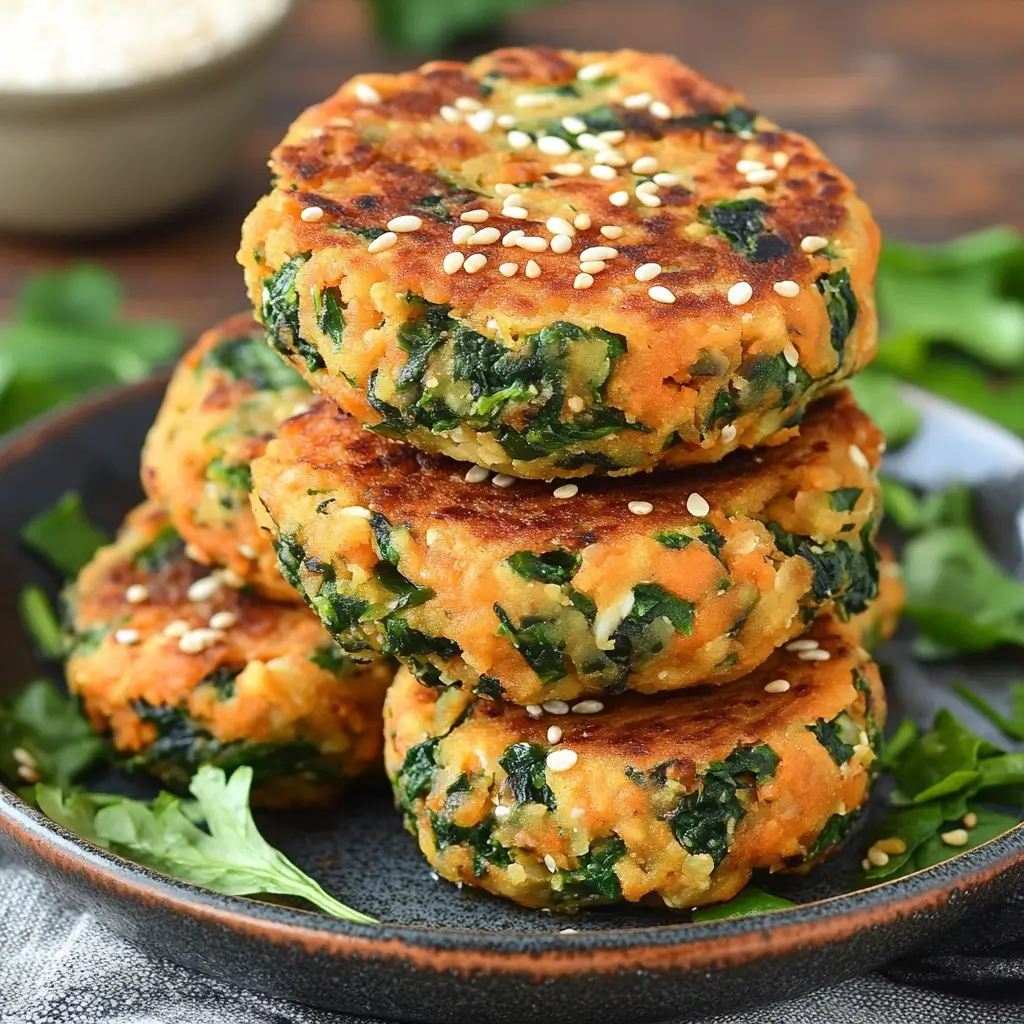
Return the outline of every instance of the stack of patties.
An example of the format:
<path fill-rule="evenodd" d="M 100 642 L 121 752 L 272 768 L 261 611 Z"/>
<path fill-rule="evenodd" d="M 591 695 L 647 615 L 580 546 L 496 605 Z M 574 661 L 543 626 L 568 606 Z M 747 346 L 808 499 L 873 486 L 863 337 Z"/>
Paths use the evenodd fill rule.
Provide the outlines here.
<path fill-rule="evenodd" d="M 249 497 L 249 463 L 262 452 L 280 421 L 312 401 L 307 385 L 266 347 L 261 329 L 246 315 L 233 318 L 206 333 L 178 365 L 143 455 L 143 484 L 150 500 L 129 514 L 114 544 L 100 550 L 66 594 L 73 642 L 66 670 L 71 691 L 78 694 L 91 721 L 129 768 L 148 772 L 180 792 L 200 765 L 212 764 L 229 771 L 243 763 L 254 768 L 254 801 L 284 806 L 325 802 L 337 796 L 351 777 L 379 768 L 382 743 L 381 708 L 394 668 L 389 659 L 343 653 L 278 572 L 272 547 L 253 519 Z"/>
<path fill-rule="evenodd" d="M 257 520 L 273 536 L 282 572 L 347 653 L 391 655 L 404 664 L 385 703 L 385 759 L 399 805 L 427 860 L 442 876 L 537 906 L 660 899 L 679 908 L 731 898 L 756 870 L 804 869 L 840 845 L 867 799 L 886 702 L 866 643 L 890 629 L 901 598 L 896 580 L 879 602 L 880 434 L 841 385 L 874 355 L 877 228 L 849 182 L 811 143 L 750 111 L 742 98 L 662 55 L 508 49 L 465 63 L 434 63 L 404 75 L 361 76 L 300 117 L 271 158 L 275 186 L 246 220 L 240 254 L 252 298 L 272 345 L 322 398 L 286 423 L 251 469 Z"/>

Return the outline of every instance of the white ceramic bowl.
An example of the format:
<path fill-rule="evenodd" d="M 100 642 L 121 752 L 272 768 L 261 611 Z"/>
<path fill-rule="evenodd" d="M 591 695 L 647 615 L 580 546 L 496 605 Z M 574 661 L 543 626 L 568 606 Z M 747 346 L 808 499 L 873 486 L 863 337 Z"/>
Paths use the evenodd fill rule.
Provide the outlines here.
<path fill-rule="evenodd" d="M 212 191 L 226 176 L 264 96 L 270 73 L 269 55 L 291 8 L 246 43 L 201 65 L 141 83 L 86 92 L 0 92 L 0 229 L 54 235 L 104 233 L 125 229 L 164 216 Z"/>

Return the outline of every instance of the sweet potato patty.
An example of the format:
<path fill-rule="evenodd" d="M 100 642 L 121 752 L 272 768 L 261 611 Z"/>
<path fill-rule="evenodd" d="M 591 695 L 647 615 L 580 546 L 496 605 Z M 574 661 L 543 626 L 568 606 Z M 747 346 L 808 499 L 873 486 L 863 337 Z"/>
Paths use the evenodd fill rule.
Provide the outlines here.
<path fill-rule="evenodd" d="M 228 568 L 242 581 L 275 600 L 294 601 L 296 596 L 277 570 L 273 551 L 253 521 L 249 498 L 251 460 L 261 454 L 280 422 L 310 401 L 309 390 L 300 377 L 267 348 L 260 328 L 249 315 L 237 315 L 206 331 L 177 366 L 156 421 L 149 433 L 142 457 L 142 482 L 149 497 L 168 511 L 172 524 L 189 545 L 189 553 L 198 560 Z"/>
<path fill-rule="evenodd" d="M 425 689 L 403 668 L 385 702 L 385 760 L 399 806 L 429 863 L 444 878 L 489 890 L 529 906 L 571 906 L 661 898 L 669 907 L 686 908 L 729 899 L 747 883 L 754 868 L 780 870 L 805 867 L 841 844 L 866 800 L 886 705 L 877 669 L 861 648 L 857 628 L 824 615 L 794 651 L 782 650 L 743 680 L 730 686 L 652 697 L 629 695 L 533 712 L 452 690 Z"/>
<path fill-rule="evenodd" d="M 495 51 L 469 63 L 433 62 L 406 74 L 360 76 L 300 116 L 272 156 L 273 187 L 245 221 L 239 255 L 252 299 L 273 344 L 321 391 L 370 428 L 429 450 L 529 479 L 616 473 L 715 461 L 736 447 L 758 445 L 790 429 L 807 403 L 868 363 L 877 345 L 873 285 L 879 245 L 878 229 L 850 182 L 812 143 L 750 110 L 742 95 L 705 79 L 670 57 L 627 51 L 594 54 L 525 47 Z"/>
<path fill-rule="evenodd" d="M 115 543 L 99 551 L 68 594 L 74 642 L 66 670 L 71 690 L 80 695 L 93 726 L 109 737 L 130 768 L 148 771 L 173 788 L 183 789 L 198 766 L 209 763 L 229 769 L 245 763 L 254 769 L 257 801 L 279 805 L 321 803 L 338 794 L 347 779 L 376 767 L 381 753 L 381 704 L 394 667 L 386 658 L 358 664 L 340 651 L 314 616 L 301 606 L 276 604 L 223 584 L 219 576 L 185 557 L 183 542 L 159 508 L 147 503 L 130 514 Z"/>
<path fill-rule="evenodd" d="M 343 648 L 356 652 L 369 648 L 395 655 L 429 685 L 461 685 L 485 696 L 526 704 L 634 689 L 648 693 L 741 678 L 828 606 L 844 617 L 861 612 L 877 592 L 877 556 L 872 542 L 881 509 L 875 470 L 882 436 L 845 390 L 813 405 L 798 438 L 760 453 L 738 452 L 724 462 L 688 471 L 625 479 L 597 478 L 562 486 L 495 476 L 376 437 L 324 401 L 283 424 L 278 437 L 252 466 L 256 517 L 273 533 L 283 574 L 301 591 Z"/>

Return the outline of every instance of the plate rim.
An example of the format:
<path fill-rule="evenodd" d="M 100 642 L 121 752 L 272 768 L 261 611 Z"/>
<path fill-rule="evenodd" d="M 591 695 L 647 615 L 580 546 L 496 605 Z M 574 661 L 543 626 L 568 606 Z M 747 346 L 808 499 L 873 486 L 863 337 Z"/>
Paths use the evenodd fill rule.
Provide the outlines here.
<path fill-rule="evenodd" d="M 600 973 L 621 970 L 625 953 L 634 967 L 688 971 L 748 962 L 769 952 L 774 958 L 807 946 L 840 942 L 858 932 L 926 910 L 937 902 L 986 885 L 1024 863 L 1024 821 L 1005 833 L 936 865 L 892 881 L 759 915 L 702 922 L 685 922 L 563 932 L 492 931 L 385 922 L 367 926 L 300 909 L 222 895 L 127 861 L 61 828 L 0 783 L 0 832 L 16 852 L 28 852 L 61 874 L 76 873 L 95 889 L 114 890 L 137 906 L 157 903 L 217 926 L 278 944 L 299 945 L 308 952 L 330 956 L 409 960 L 419 969 L 521 973 L 548 980 L 583 970 Z M 167 370 L 133 383 L 110 386 L 40 417 L 8 435 L 0 446 L 0 471 L 31 456 L 42 445 L 113 406 L 159 394 L 170 374 Z M 930 393 L 907 387 L 911 401 L 957 412 L 1013 445 L 1024 463 L 1024 442 L 994 422 Z"/>

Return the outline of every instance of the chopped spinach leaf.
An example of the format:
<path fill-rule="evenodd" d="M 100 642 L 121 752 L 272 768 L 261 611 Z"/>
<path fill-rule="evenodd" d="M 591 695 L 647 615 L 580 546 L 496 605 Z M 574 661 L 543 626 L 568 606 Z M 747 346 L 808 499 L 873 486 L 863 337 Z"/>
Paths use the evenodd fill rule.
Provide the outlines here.
<path fill-rule="evenodd" d="M 849 762 L 854 753 L 854 746 L 844 740 L 843 736 L 847 731 L 844 727 L 849 720 L 845 712 L 830 721 L 820 718 L 812 725 L 807 727 L 829 754 L 836 765 L 841 766 Z"/>
<path fill-rule="evenodd" d="M 853 510 L 860 496 L 863 492 L 862 488 L 848 487 L 834 490 L 829 493 L 829 503 L 832 510 L 836 512 L 847 512 Z"/>
<path fill-rule="evenodd" d="M 474 874 L 478 877 L 485 875 L 489 864 L 501 867 L 508 867 L 513 861 L 513 856 L 510 850 L 500 844 L 492 834 L 492 823 L 489 818 L 474 826 L 459 826 L 445 816 L 429 811 L 430 823 L 438 849 L 443 850 L 454 845 L 465 845 L 472 851 Z"/>
<path fill-rule="evenodd" d="M 546 763 L 547 751 L 539 745 L 521 741 L 508 747 L 498 762 L 507 774 L 507 780 L 518 804 L 527 803 L 537 803 L 545 805 L 552 811 L 556 809 L 555 797 L 547 783 L 546 776 Z"/>
<path fill-rule="evenodd" d="M 580 556 L 561 549 L 557 549 L 539 554 L 528 551 L 518 551 L 505 559 L 506 564 L 522 578 L 539 582 L 561 584 L 569 582 L 579 567 L 581 561 Z"/>
<path fill-rule="evenodd" d="M 261 308 L 261 319 L 267 331 L 268 342 L 285 356 L 296 356 L 304 359 L 308 370 L 312 372 L 324 369 L 326 364 L 316 348 L 301 336 L 299 317 L 299 300 L 296 282 L 297 273 L 310 257 L 309 253 L 297 255 L 285 262 L 282 267 L 263 281 Z"/>
<path fill-rule="evenodd" d="M 494 611 L 500 622 L 498 633 L 508 637 L 530 667 L 543 683 L 551 683 L 566 676 L 569 670 L 567 657 L 564 653 L 564 641 L 556 636 L 550 620 L 526 618 L 517 628 L 499 603 L 494 603 Z"/>
<path fill-rule="evenodd" d="M 579 856 L 576 869 L 558 871 L 556 877 L 558 887 L 559 901 L 579 905 L 591 903 L 612 903 L 620 900 L 622 895 L 621 884 L 614 868 L 616 863 L 629 854 L 624 842 L 618 835 L 595 841 L 589 851 Z"/>
<path fill-rule="evenodd" d="M 132 555 L 132 567 L 146 573 L 156 573 L 166 568 L 170 563 L 184 555 L 186 547 L 183 540 L 171 524 L 167 524 L 161 528 L 153 540 Z"/>
<path fill-rule="evenodd" d="M 783 257 L 790 252 L 792 247 L 785 239 L 766 228 L 763 216 L 772 209 L 761 200 L 753 198 L 722 201 L 710 206 L 700 206 L 699 218 L 727 241 L 734 250 L 756 263 Z"/>
<path fill-rule="evenodd" d="M 267 345 L 267 341 L 249 336 L 225 338 L 204 355 L 199 365 L 201 370 L 218 370 L 227 374 L 235 380 L 244 382 L 257 391 L 279 391 L 295 387 L 306 387 L 300 376 Z"/>
<path fill-rule="evenodd" d="M 820 276 L 815 283 L 825 302 L 830 324 L 830 338 L 832 346 L 842 357 L 846 341 L 854 328 L 859 311 L 859 305 L 853 290 L 848 269 L 844 268 L 838 271 Z"/>

